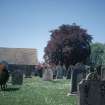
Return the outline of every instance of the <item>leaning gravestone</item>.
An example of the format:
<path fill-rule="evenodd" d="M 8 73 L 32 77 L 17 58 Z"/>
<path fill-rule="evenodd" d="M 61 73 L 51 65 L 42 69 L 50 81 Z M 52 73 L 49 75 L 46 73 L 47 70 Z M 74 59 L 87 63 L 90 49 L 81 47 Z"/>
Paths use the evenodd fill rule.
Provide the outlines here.
<path fill-rule="evenodd" d="M 12 78 L 12 84 L 15 85 L 22 85 L 23 81 L 23 74 L 22 70 L 16 69 L 12 72 L 11 76 L 12 76 L 11 80 Z"/>

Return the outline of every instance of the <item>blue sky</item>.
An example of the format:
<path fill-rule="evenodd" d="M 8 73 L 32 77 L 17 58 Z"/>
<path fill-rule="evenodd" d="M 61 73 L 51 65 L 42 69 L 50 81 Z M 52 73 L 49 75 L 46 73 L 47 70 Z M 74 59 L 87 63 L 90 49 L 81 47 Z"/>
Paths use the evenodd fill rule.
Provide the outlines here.
<path fill-rule="evenodd" d="M 105 33 L 105 0 L 0 0 L 0 47 L 9 47 L 36 48 L 38 51 L 38 56 L 39 60 L 42 60 L 43 54 L 43 50 L 46 45 L 48 40 L 49 40 L 50 35 L 49 31 L 56 28 L 61 25 L 64 24 L 71 24 L 75 22 L 77 24 L 86 29 L 87 29 L 89 34 L 93 35 L 94 39 L 94 41 L 105 43 L 105 37 L 104 39 Z"/>

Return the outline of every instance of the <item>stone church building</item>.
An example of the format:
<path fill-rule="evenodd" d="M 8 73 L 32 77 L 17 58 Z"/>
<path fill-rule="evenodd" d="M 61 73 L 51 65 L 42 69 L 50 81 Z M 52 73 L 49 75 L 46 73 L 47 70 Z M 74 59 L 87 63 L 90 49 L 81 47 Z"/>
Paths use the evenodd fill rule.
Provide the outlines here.
<path fill-rule="evenodd" d="M 9 70 L 10 68 L 11 70 L 14 69 L 18 68 L 19 69 L 28 70 L 34 68 L 34 66 L 38 64 L 37 54 L 37 50 L 36 49 L 26 48 L 4 48 L 0 47 L 0 62 L 4 62 L 8 63 Z"/>

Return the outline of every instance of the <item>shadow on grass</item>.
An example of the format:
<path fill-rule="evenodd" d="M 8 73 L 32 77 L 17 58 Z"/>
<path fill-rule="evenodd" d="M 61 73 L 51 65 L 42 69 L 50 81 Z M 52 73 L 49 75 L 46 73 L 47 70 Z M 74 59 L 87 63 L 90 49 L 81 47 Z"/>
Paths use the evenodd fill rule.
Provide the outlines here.
<path fill-rule="evenodd" d="M 53 83 L 64 83 L 64 81 L 60 80 L 53 80 L 49 82 Z"/>
<path fill-rule="evenodd" d="M 8 88 L 3 91 L 11 92 L 14 91 L 17 91 L 21 88 Z"/>

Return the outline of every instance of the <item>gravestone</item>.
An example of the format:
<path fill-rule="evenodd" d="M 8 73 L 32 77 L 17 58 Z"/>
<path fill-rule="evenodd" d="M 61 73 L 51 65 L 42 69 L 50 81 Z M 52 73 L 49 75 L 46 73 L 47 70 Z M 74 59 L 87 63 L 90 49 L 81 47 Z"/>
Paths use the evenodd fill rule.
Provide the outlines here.
<path fill-rule="evenodd" d="M 53 80 L 53 73 L 51 69 L 46 68 L 44 71 L 43 76 L 43 80 L 48 81 Z"/>
<path fill-rule="evenodd" d="M 25 73 L 24 71 L 25 75 L 25 78 L 31 78 L 32 74 L 32 72 L 33 68 L 30 66 L 26 66 L 25 69 Z"/>
<path fill-rule="evenodd" d="M 65 65 L 63 65 L 63 76 L 66 77 L 67 77 L 67 67 L 66 69 Z"/>
<path fill-rule="evenodd" d="M 79 85 L 79 95 L 78 93 L 79 99 L 79 105 L 105 105 L 105 81 L 93 80 L 86 80 L 82 81 Z"/>
<path fill-rule="evenodd" d="M 101 75 L 101 79 L 104 80 L 105 80 L 105 64 L 103 67 L 102 65 Z"/>
<path fill-rule="evenodd" d="M 61 65 L 57 65 L 56 69 L 57 71 L 57 79 L 63 79 L 63 67 Z"/>
<path fill-rule="evenodd" d="M 38 75 L 41 79 L 43 76 L 43 68 L 41 67 L 42 68 L 38 68 Z"/>
<path fill-rule="evenodd" d="M 38 71 L 36 66 L 34 66 L 33 68 L 33 72 L 32 70 L 34 76 L 38 76 Z"/>
<path fill-rule="evenodd" d="M 71 79 L 71 70 L 72 72 L 73 67 L 74 66 L 70 65 L 67 71 L 66 79 Z"/>
<path fill-rule="evenodd" d="M 11 80 L 12 78 L 12 84 L 15 85 L 22 85 L 23 81 L 23 71 L 19 69 L 14 69 L 16 70 L 12 71 L 11 77 L 12 76 Z"/>
<path fill-rule="evenodd" d="M 56 79 L 57 75 L 57 72 L 56 67 L 52 67 L 53 77 L 53 79 Z"/>
<path fill-rule="evenodd" d="M 76 65 L 72 70 L 71 84 L 71 94 L 77 93 L 77 87 L 79 82 L 86 77 L 85 65 L 84 65 L 80 63 L 76 64 Z"/>

